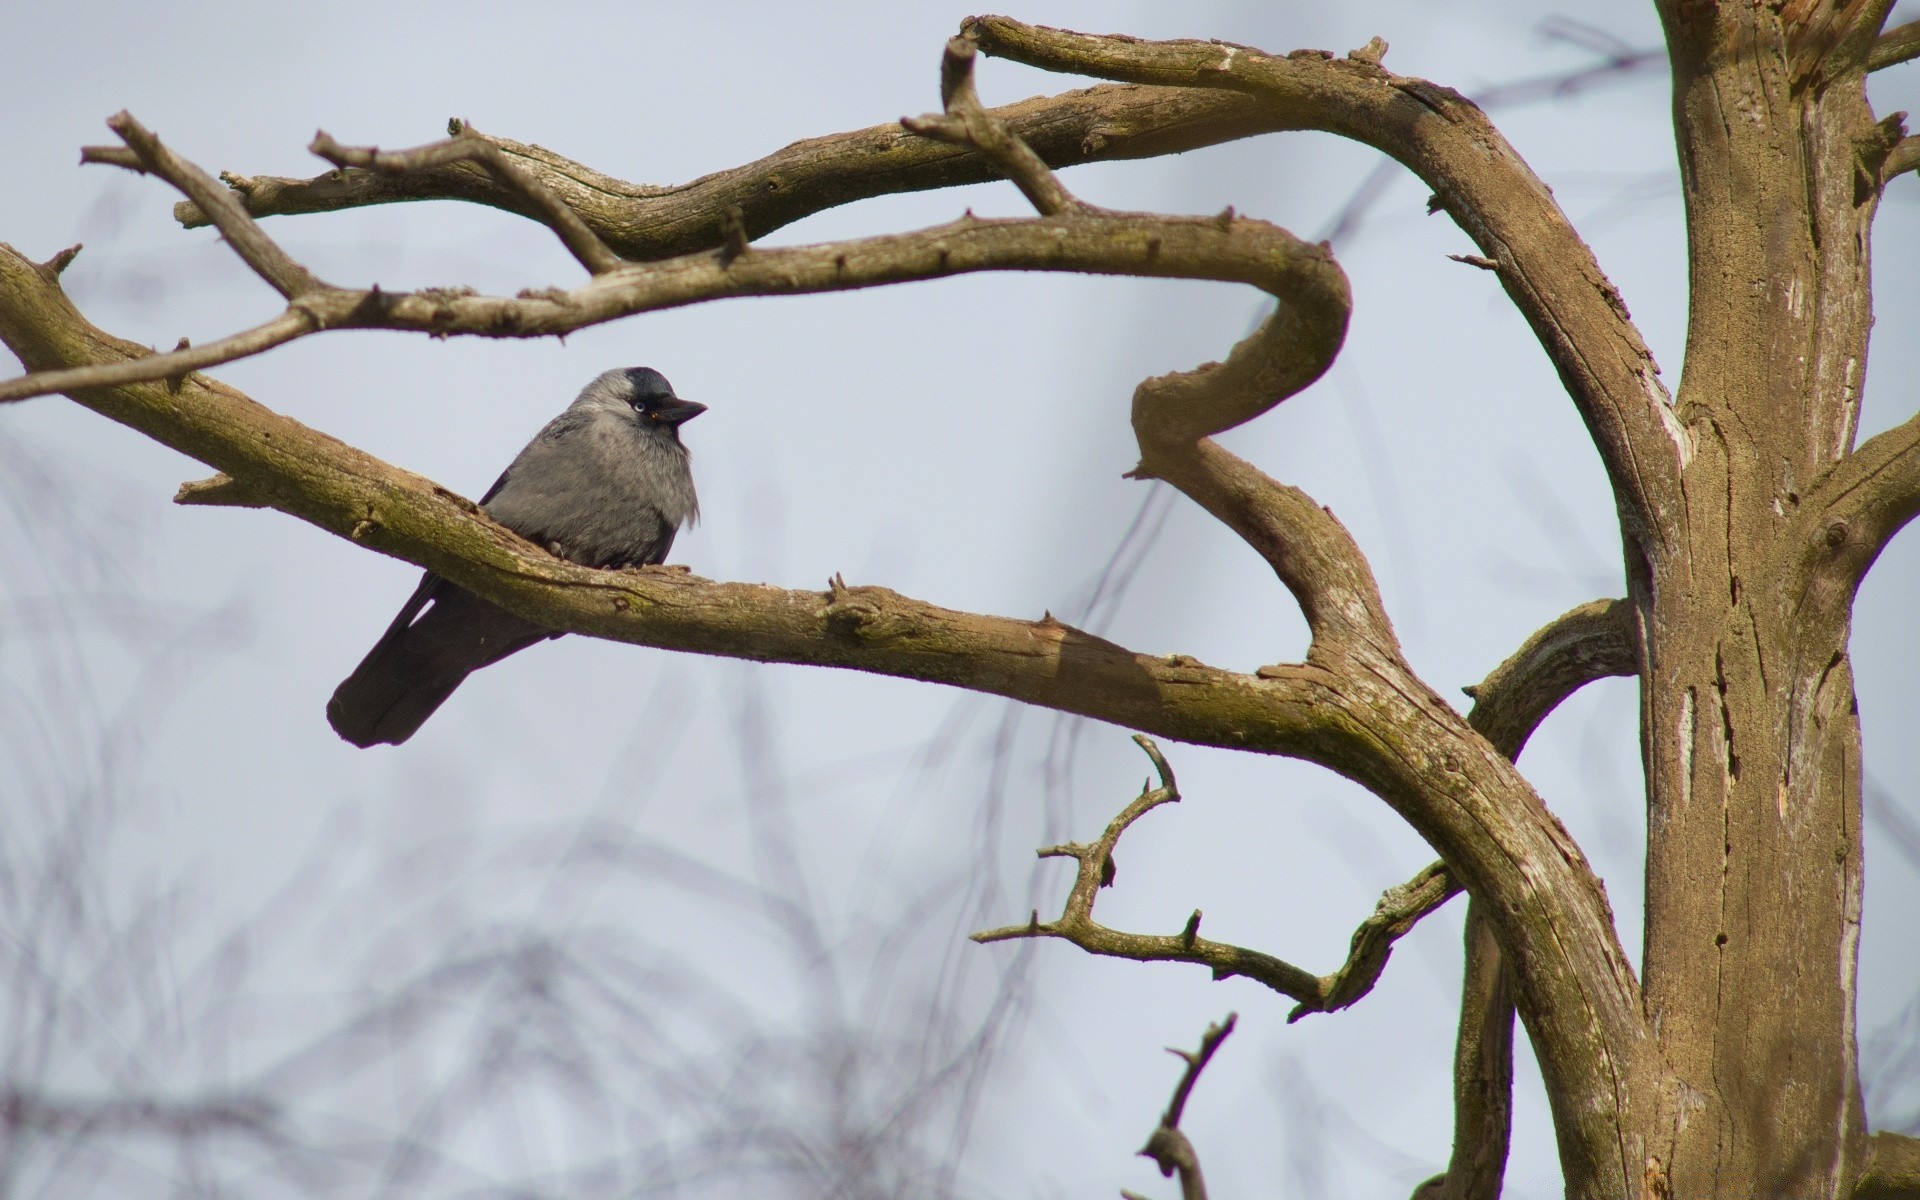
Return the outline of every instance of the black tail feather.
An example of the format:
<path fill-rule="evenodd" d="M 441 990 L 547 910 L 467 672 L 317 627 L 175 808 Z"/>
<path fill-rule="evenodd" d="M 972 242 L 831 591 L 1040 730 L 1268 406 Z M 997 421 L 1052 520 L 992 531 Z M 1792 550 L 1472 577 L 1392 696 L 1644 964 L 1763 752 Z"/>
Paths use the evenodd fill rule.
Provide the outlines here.
<path fill-rule="evenodd" d="M 472 671 L 557 634 L 507 612 L 429 573 L 380 641 L 337 689 L 327 705 L 328 722 L 343 739 L 359 747 L 406 742 Z"/>

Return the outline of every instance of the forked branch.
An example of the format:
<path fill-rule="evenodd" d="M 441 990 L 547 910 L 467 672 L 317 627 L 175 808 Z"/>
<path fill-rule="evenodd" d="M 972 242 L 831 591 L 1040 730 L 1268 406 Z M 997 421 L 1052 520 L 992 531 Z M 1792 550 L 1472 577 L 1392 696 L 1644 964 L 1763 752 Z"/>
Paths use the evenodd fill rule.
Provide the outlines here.
<path fill-rule="evenodd" d="M 168 353 L 43 373 L 0 383 L 0 402 L 88 387 L 143 383 L 242 358 L 313 333 L 345 328 L 398 328 L 441 336 L 532 337 L 561 335 L 626 316 L 726 297 L 838 291 L 988 270 L 1039 270 L 1214 279 L 1252 284 L 1270 291 L 1290 311 L 1315 314 L 1307 328 L 1296 322 L 1249 342 L 1241 355 L 1259 370 L 1308 380 L 1322 372 L 1340 347 L 1349 300 L 1344 276 L 1328 254 L 1263 221 L 1232 222 L 1075 208 L 1039 220 L 963 220 L 913 233 L 810 246 L 757 250 L 753 255 L 696 253 L 665 261 L 612 267 L 570 291 L 527 292 L 515 298 L 484 296 L 457 287 L 396 293 L 322 285 L 281 250 L 226 190 L 160 145 L 130 118 L 116 118 L 116 127 L 136 130 L 155 171 L 214 207 L 227 240 L 290 299 L 289 310 L 254 330 Z M 465 153 L 472 147 L 440 143 L 426 155 Z M 123 155 L 95 159 L 129 166 Z M 395 169 L 414 159 L 401 151 Z"/>
<path fill-rule="evenodd" d="M 721 243 L 721 214 L 737 206 L 749 236 L 757 238 L 825 209 L 880 195 L 987 182 L 1005 174 L 975 149 L 906 133 L 897 121 L 797 143 L 761 159 L 677 186 L 641 185 L 613 177 L 542 147 L 474 131 L 565 202 L 610 248 L 628 260 L 650 261 L 711 248 Z M 989 110 L 1050 166 L 1152 157 L 1235 140 L 1274 129 L 1258 105 L 1245 96 L 1187 88 L 1104 85 L 1021 101 Z M 534 217 L 522 194 L 502 186 L 472 162 L 453 162 L 397 176 L 348 168 L 305 179 L 226 173 L 223 177 L 252 217 L 313 214 L 406 201 L 458 200 Z M 210 223 L 200 206 L 184 200 L 174 214 L 189 229 Z"/>
<path fill-rule="evenodd" d="M 1038 856 L 1072 858 L 1079 866 L 1060 918 L 1043 922 L 1035 911 L 1027 924 L 973 933 L 972 940 L 981 943 L 1040 937 L 1060 938 L 1096 955 L 1144 961 L 1184 962 L 1207 966 L 1217 980 L 1243 975 L 1297 1001 L 1288 1021 L 1316 1012 L 1332 1012 L 1351 1006 L 1370 991 L 1385 968 L 1394 942 L 1458 890 L 1438 864 L 1383 895 L 1374 913 L 1355 931 L 1347 960 L 1331 975 L 1317 976 L 1271 955 L 1198 936 L 1203 913 L 1196 909 L 1178 934 L 1154 935 L 1118 932 L 1093 919 L 1098 892 L 1116 881 L 1114 850 L 1123 834 L 1147 812 L 1181 798 L 1170 765 L 1152 739 L 1137 734 L 1134 739 L 1152 760 L 1160 784 L 1149 782 L 1092 843 L 1071 843 L 1039 849 Z"/>
<path fill-rule="evenodd" d="M 1650 354 L 1613 285 L 1543 185 L 1477 106 L 1453 89 L 1387 71 L 1368 53 L 1339 60 L 1311 50 L 1278 57 L 1247 47 L 1200 41 L 1155 41 L 1078 33 L 1029 25 L 1004 17 L 978 17 L 962 26 L 986 53 L 1046 69 L 1159 86 L 1175 85 L 1224 90 L 1256 98 L 1276 126 L 1325 130 L 1372 145 L 1403 163 L 1434 189 L 1434 204 L 1445 209 L 1495 265 L 1502 284 L 1543 345 L 1593 434 L 1633 542 L 1654 554 L 1678 536 L 1681 518 L 1680 469 L 1692 451 Z"/>
<path fill-rule="evenodd" d="M 592 274 L 600 275 L 619 267 L 622 262 L 568 204 L 533 173 L 524 169 L 492 140 L 481 137 L 461 120 L 450 122 L 450 139 L 408 151 L 382 152 L 375 148 L 346 147 L 321 130 L 308 149 L 340 168 L 357 167 L 392 176 L 416 174 L 453 163 L 472 162 L 482 167 L 497 183 L 515 196 L 556 234 L 576 260 Z"/>
<path fill-rule="evenodd" d="M 1234 1031 L 1238 1013 L 1230 1013 L 1223 1021 L 1207 1027 L 1197 1051 L 1191 1052 L 1169 1047 L 1167 1051 L 1182 1059 L 1186 1065 L 1164 1113 L 1139 1155 L 1153 1159 L 1164 1178 L 1178 1173 L 1183 1200 L 1207 1200 L 1207 1193 L 1197 1155 L 1190 1141 L 1179 1128 L 1185 1105 L 1195 1084 L 1221 1043 Z M 1146 1200 L 1137 1194 L 1123 1189 L 1121 1194 L 1125 1200 Z"/>
<path fill-rule="evenodd" d="M 941 77 L 943 114 L 901 119 L 901 125 L 910 131 L 951 144 L 976 148 L 1016 185 L 1040 214 L 1049 216 L 1080 206 L 1037 153 L 980 103 L 973 81 L 974 44 L 962 38 L 949 39 L 943 55 Z"/>
<path fill-rule="evenodd" d="M 1345 333 L 1346 283 L 1330 256 L 1261 221 L 1107 213 L 1074 204 L 1031 221 L 960 221 L 898 237 L 739 253 L 750 230 L 744 210 L 714 214 L 716 227 L 733 231 L 718 248 L 663 261 L 615 266 L 575 288 L 499 299 L 451 289 L 398 294 L 317 286 L 289 300 L 290 337 L 320 329 L 371 327 L 483 336 L 546 336 L 657 308 L 727 296 L 841 290 L 977 270 L 1064 270 L 1246 281 L 1275 296 L 1276 312 L 1222 362 L 1143 384 L 1134 400 L 1142 473 L 1167 478 L 1245 537 L 1299 599 L 1315 636 L 1308 660 L 1240 676 L 1179 659 L 1149 659 L 1051 621 L 1025 622 L 950 612 L 881 590 L 834 585 L 823 593 L 713 583 L 664 571 L 598 573 L 556 560 L 493 525 L 468 502 L 268 411 L 190 371 L 200 347 L 158 356 L 92 330 L 60 295 L 52 272 L 0 251 L 0 332 L 37 377 L 0 387 L 0 398 L 57 390 L 204 461 L 235 481 L 194 494 L 260 501 L 383 552 L 407 558 L 540 625 L 652 645 L 746 658 L 832 665 L 950 683 L 1185 740 L 1279 753 L 1327 765 L 1383 798 L 1438 849 L 1459 881 L 1488 897 L 1531 1012 L 1538 1055 L 1588 1145 L 1606 1145 L 1617 1136 L 1619 1072 L 1645 1036 L 1635 982 L 1595 878 L 1522 777 L 1404 663 L 1364 556 L 1330 512 L 1217 447 L 1211 436 L 1267 411 L 1324 371 Z M 1426 135 L 1449 106 L 1430 95 L 1388 113 Z M 223 226 L 270 244 L 231 195 Z M 1382 91 L 1377 65 L 1356 61 L 1367 89 Z M 198 179 L 187 193 L 217 208 L 220 201 Z M 472 161 L 431 168 L 482 174 Z"/>
<path fill-rule="evenodd" d="M 250 217 L 233 193 L 194 164 L 176 155 L 128 112 L 123 111 L 108 119 L 107 126 L 125 142 L 124 147 L 83 147 L 82 162 L 101 163 L 157 175 L 193 200 L 210 218 L 234 253 L 282 296 L 292 301 L 328 287 L 276 244 Z"/>

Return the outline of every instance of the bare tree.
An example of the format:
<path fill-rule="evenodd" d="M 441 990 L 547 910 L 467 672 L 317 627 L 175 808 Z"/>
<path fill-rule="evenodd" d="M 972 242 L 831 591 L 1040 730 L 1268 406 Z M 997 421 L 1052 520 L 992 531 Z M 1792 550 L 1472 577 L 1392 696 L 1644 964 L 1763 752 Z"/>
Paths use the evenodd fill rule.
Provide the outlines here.
<path fill-rule="evenodd" d="M 1920 24 L 1882 32 L 1892 0 L 1793 0 L 1772 6 L 1662 0 L 1689 239 L 1691 302 L 1685 373 L 1671 395 L 1620 296 L 1545 187 L 1475 103 L 1450 87 L 1388 71 L 1381 40 L 1346 55 L 1078 34 L 991 17 L 968 20 L 942 64 L 943 113 L 809 142 L 680 188 L 641 187 L 457 123 L 446 141 L 399 153 L 349 147 L 321 134 L 312 148 L 336 169 L 311 180 L 205 175 L 127 113 L 109 122 L 122 144 L 86 150 L 86 159 L 157 175 L 184 193 L 183 223 L 209 223 L 288 304 L 260 327 L 158 355 L 90 326 L 58 288 L 72 249 L 43 264 L 0 250 L 0 334 L 29 370 L 0 399 L 60 392 L 220 471 L 180 490 L 181 503 L 269 507 L 436 572 L 530 619 L 603 638 L 723 656 L 857 669 L 991 693 L 1192 743 L 1301 758 L 1342 774 L 1386 801 L 1441 859 L 1385 900 L 1342 969 L 1322 978 L 1269 955 L 1201 938 L 1199 913 L 1173 936 L 1130 935 L 1095 924 L 1091 906 L 1127 825 L 1176 793 L 1170 769 L 1093 844 L 1054 848 L 1081 866 L 1065 915 L 986 935 L 1064 937 L 1096 953 L 1190 962 L 1259 980 L 1312 1013 L 1351 1005 L 1377 978 L 1393 938 L 1458 890 L 1470 896 L 1452 1164 L 1427 1194 L 1497 1195 L 1508 1141 L 1511 1026 L 1517 1010 L 1544 1074 L 1569 1194 L 1600 1197 L 1920 1195 L 1920 1140 L 1866 1129 L 1854 1025 L 1863 860 L 1860 743 L 1847 646 L 1853 595 L 1877 555 L 1920 508 L 1920 416 L 1854 446 L 1871 319 L 1869 234 L 1884 187 L 1920 163 L 1920 141 L 1866 103 L 1867 73 L 1920 55 Z M 833 291 L 995 269 L 1214 279 L 1262 288 L 1276 308 L 1224 361 L 1142 382 L 1132 401 L 1141 479 L 1165 480 L 1239 535 L 1295 595 L 1313 635 L 1305 660 L 1238 674 L 1180 655 L 1148 657 L 1064 624 L 961 613 L 835 578 L 823 592 L 709 581 L 668 569 L 599 573 L 558 560 L 496 526 L 468 500 L 295 422 L 196 372 L 336 328 L 384 328 L 447 336 L 538 337 L 711 298 Z M 1408 666 L 1364 554 L 1328 510 L 1213 441 L 1306 387 L 1334 362 L 1348 321 L 1348 285 L 1330 250 L 1229 210 L 1207 219 L 1109 211 L 1079 201 L 1052 172 L 1075 162 L 1156 155 L 1281 129 L 1320 129 L 1376 147 L 1424 180 L 1535 333 L 1590 432 L 1618 509 L 1626 595 L 1578 607 L 1539 631 L 1481 684 L 1464 718 Z M 547 224 L 590 277 L 580 285 L 495 298 L 456 288 L 397 293 L 329 284 L 284 252 L 256 218 L 434 197 L 490 204 Z M 1578 846 L 1512 763 L 1531 731 L 1564 696 L 1607 674 L 1638 677 L 1648 826 L 1643 975 L 1632 969 L 1603 888 Z M 1039 213 L 1021 220 L 962 219 L 910 234 L 772 250 L 753 239 L 811 212 L 864 197 L 996 177 L 1013 180 Z M 971 62 L 979 52 L 1120 83 L 989 110 L 974 96 Z"/>

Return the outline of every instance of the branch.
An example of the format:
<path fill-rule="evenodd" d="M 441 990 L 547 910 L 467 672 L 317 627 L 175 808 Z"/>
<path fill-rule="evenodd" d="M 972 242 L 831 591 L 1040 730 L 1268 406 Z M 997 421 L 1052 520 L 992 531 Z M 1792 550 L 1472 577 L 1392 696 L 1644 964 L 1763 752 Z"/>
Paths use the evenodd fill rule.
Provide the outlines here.
<path fill-rule="evenodd" d="M 900 124 L 910 131 L 953 145 L 969 146 L 979 151 L 1016 184 L 1041 215 L 1052 215 L 1082 206 L 1053 175 L 1043 158 L 981 105 L 973 81 L 975 49 L 972 43 L 959 37 L 948 40 L 942 62 L 942 88 L 943 115 L 901 119 Z"/>
<path fill-rule="evenodd" d="M 1205 666 L 1190 658 L 1140 655 L 1052 620 L 1027 621 L 954 612 L 880 588 L 832 585 L 824 592 L 714 582 L 669 570 L 595 571 L 557 559 L 492 522 L 468 500 L 259 405 L 228 386 L 193 373 L 174 391 L 161 382 L 74 389 L 76 401 L 230 476 L 249 498 L 374 550 L 423 566 L 530 620 L 554 628 L 649 646 L 755 660 L 833 666 L 942 683 L 1000 695 L 1192 742 L 1284 753 L 1286 746 L 1349 774 L 1375 774 L 1363 761 L 1377 753 L 1355 730 L 1334 677 L 1310 665 L 1257 677 Z M 107 366 L 148 357 L 150 351 L 91 327 L 59 289 L 55 273 L 0 245 L 0 335 L 28 367 Z"/>
<path fill-rule="evenodd" d="M 1477 895 L 1491 896 L 1552 1089 L 1589 1146 L 1619 1134 L 1618 1080 L 1646 1036 L 1634 981 L 1597 880 L 1526 782 L 1402 661 L 1364 559 L 1332 515 L 1215 446 L 1209 436 L 1265 411 L 1324 371 L 1345 330 L 1346 282 L 1328 256 L 1265 224 L 1236 218 L 1182 219 L 1070 210 L 1029 222 L 968 221 L 894 238 L 746 254 L 708 253 L 612 270 L 574 289 L 506 300 L 445 291 L 397 295 L 324 289 L 294 302 L 323 328 L 374 327 L 512 337 L 561 332 L 629 313 L 721 296 L 833 290 L 982 269 L 1084 270 L 1229 279 L 1262 286 L 1280 299 L 1275 314 L 1219 364 L 1145 384 L 1134 397 L 1143 473 L 1169 478 L 1248 537 L 1301 599 L 1316 634 L 1309 661 L 1238 677 L 1177 659 L 1147 659 L 1050 621 L 1030 623 L 947 612 L 876 589 L 831 588 L 825 595 L 710 583 L 662 572 L 596 573 L 554 560 L 494 526 L 463 500 L 264 410 L 192 374 L 178 379 L 178 392 L 146 382 L 69 389 L 79 400 L 223 471 L 268 504 L 374 548 L 423 565 L 490 601 L 551 628 L 734 657 L 833 665 L 955 684 L 1191 741 L 1287 754 L 1331 767 L 1389 802 Z M 48 273 L 9 253 L 0 254 L 0 329 L 30 369 L 125 363 L 156 377 L 177 376 L 182 363 L 100 335 L 74 313 Z"/>
<path fill-rule="evenodd" d="M 1920 1200 L 1920 1139 L 1884 1132 L 1871 1135 L 1867 1140 L 1867 1163 L 1853 1193 L 1854 1200 Z"/>
<path fill-rule="evenodd" d="M 313 333 L 348 328 L 400 329 L 445 336 L 530 337 L 560 335 L 634 314 L 726 297 L 838 291 L 987 270 L 1044 270 L 1196 278 L 1248 283 L 1271 292 L 1294 319 L 1271 321 L 1229 357 L 1244 372 L 1305 382 L 1324 370 L 1341 344 L 1349 301 L 1345 278 L 1329 255 L 1269 223 L 1117 213 L 1077 208 L 1038 220 L 994 221 L 971 218 L 914 233 L 803 247 L 758 250 L 751 255 L 702 253 L 609 269 L 570 291 L 528 292 L 510 300 L 453 288 L 394 293 L 333 287 L 315 282 L 291 293 L 289 310 L 258 328 L 202 345 L 94 369 L 26 377 L 0 383 L 0 402 L 61 391 L 161 379 L 249 356 Z M 284 254 L 223 190 L 214 188 L 225 202 L 223 233 L 276 285 L 311 276 Z M 214 185 L 143 131 L 142 142 L 177 185 L 194 194 Z M 416 152 L 402 152 L 391 161 L 409 163 Z M 1239 415 L 1244 421 L 1278 400 Z M 424 152 L 450 153 L 445 142 Z"/>
<path fill-rule="evenodd" d="M 1484 902 L 1470 898 L 1466 923 L 1463 986 L 1454 1075 L 1455 1136 L 1448 1171 L 1425 1182 L 1415 1194 L 1418 1200 L 1499 1200 L 1511 1135 L 1512 1044 L 1515 1002 L 1512 977 Z M 1600 678 L 1638 674 L 1633 610 L 1625 600 L 1599 600 L 1574 608 L 1534 633 L 1478 685 L 1464 690 L 1476 700 L 1468 721 L 1502 753 L 1516 760 L 1535 728 L 1565 699 L 1581 687 Z"/>
<path fill-rule="evenodd" d="M 1300 603 L 1315 640 L 1310 660 L 1329 661 L 1363 643 L 1398 669 L 1405 669 L 1366 557 L 1333 515 L 1300 490 L 1282 485 L 1206 439 L 1265 412 L 1314 381 L 1330 362 L 1310 349 L 1338 344 L 1344 335 L 1345 313 L 1327 305 L 1304 308 L 1283 303 L 1254 336 L 1236 347 L 1228 362 L 1146 381 L 1135 391 L 1133 421 L 1142 457 L 1133 477 L 1168 480 L 1235 531 L 1264 557 Z M 942 93 L 947 115 L 905 120 L 902 124 L 948 141 L 975 146 L 1016 182 L 1043 216 L 1088 210 L 1061 185 L 1044 162 L 1000 121 L 980 106 L 972 81 L 974 50 L 969 39 L 950 39 L 943 61 Z M 1230 207 L 1214 219 L 1222 231 L 1235 228 L 1236 215 Z M 1308 354 L 1280 351 L 1282 347 L 1310 347 Z M 1262 340 L 1275 349 L 1257 350 Z"/>
<path fill-rule="evenodd" d="M 1372 145 L 1403 163 L 1434 188 L 1436 207 L 1444 207 L 1497 266 L 1502 283 L 1548 352 L 1593 435 L 1624 515 L 1629 539 L 1652 553 L 1675 539 L 1680 528 L 1679 472 L 1691 449 L 1649 352 L 1616 291 L 1545 188 L 1479 109 L 1450 88 L 1389 73 L 1361 53 L 1342 61 L 1312 50 L 1277 58 L 1249 48 L 1197 41 L 1155 42 L 1080 34 L 1024 24 L 1000 16 L 967 20 L 962 30 L 990 54 L 1049 70 L 1075 72 L 1140 83 L 1229 90 L 1258 99 L 1273 125 L 1326 130 Z"/>
<path fill-rule="evenodd" d="M 159 176 L 198 203 L 236 254 L 282 296 L 292 300 L 327 287 L 268 237 L 228 190 L 195 165 L 177 156 L 128 112 L 123 111 L 108 119 L 107 126 L 123 140 L 133 156 L 129 157 L 115 148 L 83 147 L 81 161 L 104 163 Z"/>
<path fill-rule="evenodd" d="M 479 164 L 497 184 L 512 193 L 558 236 L 567 249 L 591 274 L 600 275 L 619 267 L 622 262 L 568 204 L 531 172 L 524 170 L 493 141 L 479 136 L 461 120 L 450 122 L 451 139 L 409 151 L 382 152 L 374 148 L 346 148 L 322 130 L 308 149 L 340 168 L 357 167 L 388 175 L 404 176 L 459 162 Z"/>
<path fill-rule="evenodd" d="M 1558 705 L 1584 685 L 1602 678 L 1637 675 L 1639 670 L 1635 649 L 1634 609 L 1626 600 L 1597 600 L 1572 609 L 1534 633 L 1478 685 L 1463 690 L 1476 701 L 1468 721 L 1508 758 L 1517 759 L 1532 732 Z"/>
<path fill-rule="evenodd" d="M 1513 982 L 1484 903 L 1470 899 L 1467 912 L 1461 1010 L 1454 1065 L 1454 1140 L 1447 1172 L 1428 1181 L 1414 1194 L 1420 1200 L 1499 1200 L 1511 1138 L 1513 1069 L 1512 1056 L 1515 1001 Z"/>
<path fill-rule="evenodd" d="M 1076 878 L 1059 919 L 1042 923 L 1036 910 L 1028 923 L 974 933 L 971 940 L 980 943 L 1043 937 L 1061 938 L 1095 955 L 1143 961 L 1186 962 L 1210 967 L 1215 981 L 1242 975 L 1298 1002 L 1288 1021 L 1316 1012 L 1334 1012 L 1351 1006 L 1371 990 L 1387 964 L 1393 943 L 1458 890 L 1437 864 L 1383 895 L 1374 914 L 1355 931 L 1347 961 L 1331 975 L 1316 976 L 1271 955 L 1198 936 L 1202 914 L 1196 909 L 1179 935 L 1128 934 L 1099 924 L 1092 915 L 1099 889 L 1112 885 L 1117 874 L 1113 852 L 1120 838 L 1132 824 L 1154 808 L 1181 799 L 1169 763 L 1151 739 L 1136 734 L 1135 740 L 1152 760 L 1160 781 L 1158 788 L 1150 784 L 1110 822 L 1099 839 L 1090 844 L 1070 843 L 1038 850 L 1040 858 L 1061 857 L 1077 859 Z"/>
<path fill-rule="evenodd" d="M 1332 973 L 1320 977 L 1262 952 L 1198 937 L 1201 914 L 1197 909 L 1179 935 L 1131 934 L 1107 928 L 1092 919 L 1098 891 L 1115 880 L 1113 850 L 1128 827 L 1152 809 L 1180 799 L 1170 766 L 1149 738 L 1135 736 L 1159 772 L 1160 787 L 1148 787 L 1116 816 L 1097 841 L 1042 848 L 1039 857 L 1072 857 L 1079 862 L 1076 878 L 1059 919 L 1042 923 L 1035 912 L 1028 923 L 972 934 L 977 943 L 1037 937 L 1059 937 L 1092 954 L 1143 961 L 1186 962 L 1210 967 L 1216 980 L 1243 975 L 1297 1001 L 1289 1023 L 1311 1013 L 1345 1010 L 1371 991 L 1389 960 L 1393 944 L 1423 918 L 1462 890 L 1443 863 L 1437 862 L 1382 895 L 1375 912 L 1354 931 L 1347 960 Z M 1631 607 L 1624 600 L 1602 600 L 1579 606 L 1540 629 L 1468 694 L 1478 698 L 1468 721 L 1502 753 L 1515 759 L 1534 729 L 1564 699 L 1585 684 L 1604 677 L 1636 674 Z M 1477 950 L 1496 976 L 1502 969 L 1497 946 L 1488 941 Z M 1463 1021 L 1484 1022 L 1485 1016 L 1471 1002 L 1463 1008 Z M 1508 1011 L 1511 1024 L 1511 993 L 1502 991 Z M 1470 962 L 1476 952 L 1470 936 Z"/>
<path fill-rule="evenodd" d="M 871 128 L 798 142 L 760 160 L 674 187 L 636 185 L 601 173 L 546 149 L 472 131 L 559 198 L 611 249 L 629 260 L 648 261 L 712 248 L 721 242 L 721 213 L 739 206 L 748 234 L 755 239 L 824 209 L 881 195 L 991 181 L 1002 175 L 984 155 L 971 149 L 910 135 L 896 122 Z M 988 110 L 1050 166 L 1153 157 L 1244 138 L 1273 128 L 1269 117 L 1249 97 L 1177 87 L 1163 88 L 1105 85 Z M 534 217 L 523 195 L 501 185 L 474 163 L 454 162 L 398 176 L 346 168 L 305 180 L 223 174 L 236 200 L 254 217 L 332 212 L 376 204 L 429 200 L 462 200 Z M 204 210 L 189 200 L 175 207 L 175 216 L 189 229 L 209 224 Z"/>
<path fill-rule="evenodd" d="M 1876 39 L 1870 52 L 1867 69 L 1870 73 L 1920 57 L 1920 20 L 1908 22 L 1885 32 Z"/>
<path fill-rule="evenodd" d="M 1899 175 L 1920 168 L 1920 137 L 1909 136 L 1896 143 L 1889 151 L 1881 166 L 1880 176 L 1883 184 Z"/>
<path fill-rule="evenodd" d="M 1837 584 L 1824 599 L 1834 603 L 1846 603 L 1887 544 L 1920 513 L 1920 414 L 1878 434 L 1832 465 L 1808 492 L 1781 542 L 1798 549 L 1814 579 L 1831 578 Z"/>
<path fill-rule="evenodd" d="M 1183 1200 L 1207 1200 L 1207 1194 L 1197 1155 L 1188 1139 L 1178 1128 L 1185 1104 L 1198 1078 L 1219 1046 L 1234 1031 L 1238 1014 L 1230 1013 L 1222 1022 L 1208 1026 L 1197 1051 L 1192 1053 L 1169 1047 L 1168 1051 L 1185 1061 L 1186 1067 L 1174 1091 L 1168 1107 L 1139 1155 L 1153 1159 L 1164 1178 L 1178 1171 Z M 1122 1190 L 1125 1200 L 1145 1200 L 1134 1193 Z"/>
<path fill-rule="evenodd" d="M 275 1128 L 281 1116 L 275 1103 L 263 1097 L 247 1095 L 190 1100 L 132 1096 L 97 1099 L 56 1099 L 34 1090 L 10 1087 L 0 1092 L 0 1120 L 8 1129 L 24 1129 L 61 1136 L 87 1136 L 103 1132 L 149 1134 L 185 1139 L 200 1138 L 223 1132 L 247 1132 L 276 1141 Z"/>

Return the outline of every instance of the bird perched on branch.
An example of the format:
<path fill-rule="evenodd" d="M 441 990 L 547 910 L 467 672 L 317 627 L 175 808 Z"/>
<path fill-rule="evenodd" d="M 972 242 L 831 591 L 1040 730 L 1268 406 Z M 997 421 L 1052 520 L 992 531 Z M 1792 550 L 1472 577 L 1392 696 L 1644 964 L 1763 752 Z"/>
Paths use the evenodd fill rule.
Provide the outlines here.
<path fill-rule="evenodd" d="M 648 367 L 608 370 L 587 385 L 568 409 L 553 420 L 522 450 L 480 503 L 494 520 L 566 560 L 596 568 L 618 569 L 663 562 L 679 528 L 697 517 L 697 499 L 678 426 L 705 411 L 705 405 L 677 397 L 667 379 Z M 342 738 L 360 747 L 406 741 L 471 672 L 561 633 L 527 621 L 429 572 L 379 641 L 335 692 L 327 706 L 328 721 Z"/>

